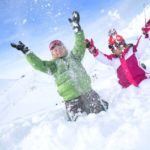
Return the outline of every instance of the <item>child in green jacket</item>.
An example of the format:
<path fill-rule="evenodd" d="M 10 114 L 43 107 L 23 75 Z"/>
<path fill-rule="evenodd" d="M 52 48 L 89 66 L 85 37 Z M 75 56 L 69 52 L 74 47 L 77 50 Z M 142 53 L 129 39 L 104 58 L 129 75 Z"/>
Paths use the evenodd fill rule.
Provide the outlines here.
<path fill-rule="evenodd" d="M 108 103 L 100 98 L 100 97 L 91 87 L 91 82 L 90 78 L 87 73 L 82 64 L 81 61 L 83 58 L 85 51 L 85 46 L 86 46 L 84 34 L 79 23 L 80 19 L 79 13 L 75 11 L 72 14 L 72 18 L 70 19 L 69 17 L 69 21 L 73 27 L 73 29 L 75 33 L 75 43 L 74 47 L 69 55 L 68 56 L 68 51 L 64 45 L 60 40 L 55 40 L 50 43 L 49 46 L 52 56 L 53 59 L 49 61 L 43 61 L 32 52 L 31 52 L 20 40 L 18 44 L 12 43 L 11 42 L 11 46 L 21 51 L 25 54 L 28 61 L 33 67 L 34 68 L 43 72 L 46 73 L 50 74 L 54 76 L 57 87 L 57 90 L 60 96 L 62 96 L 65 102 L 66 110 L 68 118 L 68 120 L 75 121 L 78 117 L 80 115 L 85 112 L 86 114 L 93 113 L 98 113 L 101 111 L 106 111 L 108 107 Z"/>

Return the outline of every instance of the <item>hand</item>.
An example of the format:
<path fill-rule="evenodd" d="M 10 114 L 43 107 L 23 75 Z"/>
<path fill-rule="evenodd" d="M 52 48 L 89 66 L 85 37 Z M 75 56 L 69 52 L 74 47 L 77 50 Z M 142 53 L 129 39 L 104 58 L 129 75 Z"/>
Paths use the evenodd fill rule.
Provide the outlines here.
<path fill-rule="evenodd" d="M 12 43 L 11 44 L 12 47 L 17 49 L 17 50 L 21 51 L 25 54 L 29 51 L 28 47 L 27 47 L 20 41 L 19 40 L 18 44 Z"/>
<path fill-rule="evenodd" d="M 78 12 L 76 11 L 75 10 L 72 14 L 72 18 L 73 19 L 69 18 L 69 21 L 70 23 L 74 22 L 78 24 L 79 24 L 80 18 L 80 16 Z"/>
<path fill-rule="evenodd" d="M 91 46 L 91 44 L 89 40 L 87 39 L 85 40 L 86 44 L 86 48 L 90 48 Z"/>
<path fill-rule="evenodd" d="M 95 48 L 97 47 L 92 47 L 88 49 L 90 53 L 94 55 L 95 56 L 97 56 L 99 52 L 98 53 L 98 49 Z"/>
<path fill-rule="evenodd" d="M 97 48 L 95 47 L 93 39 L 90 40 L 90 42 L 87 38 L 86 41 L 86 48 L 88 48 L 89 52 L 95 56 L 97 56 L 99 52 Z"/>
<path fill-rule="evenodd" d="M 147 27 L 143 27 L 142 29 L 143 35 L 144 33 L 145 38 L 149 38 L 149 36 L 148 32 L 150 31 L 150 26 L 149 28 Z"/>
<path fill-rule="evenodd" d="M 149 38 L 150 25 L 150 18 L 146 23 L 144 27 L 142 29 L 143 35 L 144 33 L 145 38 Z"/>
<path fill-rule="evenodd" d="M 72 19 L 70 18 L 68 19 L 72 26 L 73 26 L 73 30 L 76 32 L 82 31 L 81 30 L 81 28 L 79 23 L 80 21 L 80 16 L 78 12 L 76 11 L 75 10 L 72 14 Z"/>

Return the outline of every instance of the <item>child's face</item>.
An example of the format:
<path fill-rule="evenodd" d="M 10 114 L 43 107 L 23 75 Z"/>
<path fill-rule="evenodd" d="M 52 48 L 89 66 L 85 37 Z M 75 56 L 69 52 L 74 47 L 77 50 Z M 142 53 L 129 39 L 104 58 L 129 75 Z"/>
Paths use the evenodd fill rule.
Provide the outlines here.
<path fill-rule="evenodd" d="M 51 51 L 52 57 L 55 59 L 60 58 L 66 55 L 67 53 L 67 49 L 63 46 L 65 45 L 58 45 L 54 47 Z"/>
<path fill-rule="evenodd" d="M 114 55 L 115 54 L 116 56 L 120 56 L 122 53 L 123 48 L 122 50 L 122 48 L 118 48 L 112 51 Z"/>

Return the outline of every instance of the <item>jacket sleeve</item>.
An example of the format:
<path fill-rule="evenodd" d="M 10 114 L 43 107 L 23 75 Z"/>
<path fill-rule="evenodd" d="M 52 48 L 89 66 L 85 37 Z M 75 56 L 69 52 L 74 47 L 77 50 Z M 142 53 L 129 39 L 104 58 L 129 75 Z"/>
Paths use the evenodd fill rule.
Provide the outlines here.
<path fill-rule="evenodd" d="M 107 65 L 112 65 L 112 60 L 111 62 L 112 58 L 113 60 L 114 54 L 110 54 L 110 55 L 105 54 L 99 50 L 99 49 L 95 47 L 93 39 L 92 38 L 89 42 L 88 38 L 86 41 L 87 41 L 89 45 L 87 49 L 88 49 L 88 50 L 96 59 L 97 60 Z"/>
<path fill-rule="evenodd" d="M 106 65 L 112 65 L 112 58 L 113 60 L 112 55 L 103 54 L 103 53 L 99 51 L 99 54 L 95 57 L 96 59 L 97 60 Z"/>
<path fill-rule="evenodd" d="M 133 46 L 133 52 L 135 53 L 136 52 L 137 59 L 138 57 L 140 59 L 143 55 L 143 54 L 146 49 L 149 49 L 149 41 L 150 40 L 146 39 L 143 35 L 139 37 L 136 43 L 137 44 Z"/>
<path fill-rule="evenodd" d="M 80 32 L 75 33 L 75 44 L 72 50 L 72 55 L 73 53 L 74 57 L 80 59 L 80 61 L 81 61 L 85 53 L 86 45 L 85 41 L 84 32 L 82 31 L 78 31 Z"/>
<path fill-rule="evenodd" d="M 54 73 L 56 69 L 56 65 L 55 65 L 54 61 L 43 61 L 33 53 L 31 52 L 28 54 L 26 54 L 26 58 L 28 62 L 32 65 L 33 68 L 42 72 L 49 74 L 53 74 Z"/>

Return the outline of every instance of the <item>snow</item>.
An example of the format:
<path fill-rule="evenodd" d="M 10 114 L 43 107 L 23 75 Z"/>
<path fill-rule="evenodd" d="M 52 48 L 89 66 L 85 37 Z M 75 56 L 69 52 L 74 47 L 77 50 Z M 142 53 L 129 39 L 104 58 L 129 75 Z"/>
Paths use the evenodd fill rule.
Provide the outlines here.
<path fill-rule="evenodd" d="M 139 88 L 131 86 L 126 89 L 121 89 L 117 82 L 114 72 L 109 68 L 107 68 L 103 65 L 99 64 L 91 74 L 94 89 L 100 94 L 102 98 L 108 100 L 110 105 L 108 112 L 103 112 L 97 115 L 93 114 L 79 118 L 77 122 L 68 122 L 66 119 L 64 105 L 61 101 L 62 99 L 57 95 L 54 83 L 53 83 L 49 77 L 38 72 L 32 72 L 19 80 L 6 92 L 2 95 L 0 102 L 5 102 L 5 109 L 0 109 L 1 113 L 0 144 L 2 150 L 42 150 L 60 150 L 58 149 L 65 150 L 99 150 L 101 147 L 105 150 L 143 150 L 149 149 L 150 127 L 149 129 L 150 123 L 149 119 L 150 115 L 150 108 L 149 110 L 150 103 L 149 98 L 150 80 L 148 79 L 142 82 Z"/>
<path fill-rule="evenodd" d="M 24 19 L 22 22 L 22 24 L 25 24 L 27 21 L 27 19 Z"/>
<path fill-rule="evenodd" d="M 108 14 L 110 16 L 115 20 L 120 19 L 120 14 L 119 16 L 118 10 L 113 11 L 115 12 L 109 11 Z"/>
<path fill-rule="evenodd" d="M 139 14 L 129 23 L 128 27 L 124 29 L 124 30 L 120 32 L 123 36 L 124 35 L 125 38 L 128 38 L 142 34 L 141 33 L 141 27 L 143 27 L 145 22 L 145 19 L 149 20 L 147 19 L 150 18 L 150 5 L 147 5 L 147 7 L 145 7 L 145 11 L 144 11 L 140 14 Z"/>
<path fill-rule="evenodd" d="M 149 150 L 150 146 L 149 142 L 150 136 L 150 91 L 150 79 L 147 79 L 142 82 L 138 88 L 131 86 L 126 89 L 122 89 L 117 82 L 116 74 L 112 68 L 104 65 L 95 61 L 90 55 L 86 53 L 84 64 L 91 77 L 93 88 L 99 93 L 101 97 L 109 102 L 109 108 L 107 112 L 102 112 L 98 114 L 91 114 L 87 116 L 80 117 L 76 122 L 68 122 L 66 118 L 64 103 L 62 102 L 62 98 L 58 95 L 53 78 L 37 71 L 32 71 L 17 79 L 1 79 L 0 92 L 0 149 L 3 150 L 74 150 L 101 150 L 99 149 L 108 150 Z M 144 53 L 141 55 L 142 61 L 147 65 L 147 73 L 150 67 L 149 55 L 150 57 L 149 45 L 145 45 Z M 91 59 L 91 62 L 87 61 Z"/>

